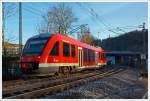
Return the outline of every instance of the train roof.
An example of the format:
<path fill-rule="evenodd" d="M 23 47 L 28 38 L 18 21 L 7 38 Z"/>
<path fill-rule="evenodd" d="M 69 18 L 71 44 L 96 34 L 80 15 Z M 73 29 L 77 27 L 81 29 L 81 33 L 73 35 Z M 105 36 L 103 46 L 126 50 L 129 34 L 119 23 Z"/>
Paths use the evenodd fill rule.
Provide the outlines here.
<path fill-rule="evenodd" d="M 73 44 L 80 45 L 78 46 L 84 47 L 89 49 L 89 48 L 94 50 L 101 51 L 103 52 L 104 50 L 100 47 L 95 47 L 87 44 L 79 41 L 68 36 L 57 33 L 54 35 L 58 35 L 63 41 L 67 41 Z"/>
<path fill-rule="evenodd" d="M 42 34 L 36 35 L 30 38 L 31 39 L 35 38 L 39 38 L 52 37 L 54 35 L 56 34 L 54 34 L 44 33 L 46 34 Z"/>
<path fill-rule="evenodd" d="M 89 50 L 89 48 L 95 50 L 103 52 L 105 51 L 100 47 L 97 47 L 89 45 L 85 43 L 81 42 L 66 35 L 63 35 L 59 33 L 52 34 L 46 33 L 44 34 L 42 34 L 36 35 L 30 38 L 31 39 L 38 38 L 42 38 L 49 37 L 49 38 L 53 36 L 57 36 L 61 39 L 66 42 L 69 42 L 73 44 L 78 45 L 82 47 L 88 48 Z"/>

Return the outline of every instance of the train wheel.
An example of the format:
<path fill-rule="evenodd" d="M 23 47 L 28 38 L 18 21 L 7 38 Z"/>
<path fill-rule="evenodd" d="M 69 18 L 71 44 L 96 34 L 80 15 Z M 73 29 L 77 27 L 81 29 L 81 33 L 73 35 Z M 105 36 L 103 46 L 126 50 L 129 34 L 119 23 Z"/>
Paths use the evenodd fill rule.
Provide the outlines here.
<path fill-rule="evenodd" d="M 58 74 L 61 75 L 63 74 L 63 67 L 59 67 L 59 69 Z"/>
<path fill-rule="evenodd" d="M 62 75 L 62 74 L 65 75 L 69 73 L 69 68 L 67 67 L 59 67 L 59 74 Z"/>
<path fill-rule="evenodd" d="M 63 73 L 64 75 L 69 74 L 69 68 L 67 67 L 63 67 Z"/>
<path fill-rule="evenodd" d="M 70 74 L 73 73 L 73 67 L 71 65 L 69 68 L 69 72 Z"/>
<path fill-rule="evenodd" d="M 72 67 L 71 68 L 71 73 L 75 73 L 76 71 L 76 67 L 74 66 Z"/>
<path fill-rule="evenodd" d="M 55 76 L 59 76 L 59 73 L 57 72 L 54 73 Z"/>

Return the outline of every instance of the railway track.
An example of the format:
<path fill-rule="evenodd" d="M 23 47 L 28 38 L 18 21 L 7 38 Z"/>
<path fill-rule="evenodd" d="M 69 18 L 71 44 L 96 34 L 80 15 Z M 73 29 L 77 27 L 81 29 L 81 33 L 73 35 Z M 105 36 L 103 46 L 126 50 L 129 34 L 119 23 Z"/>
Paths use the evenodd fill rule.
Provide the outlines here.
<path fill-rule="evenodd" d="M 47 77 L 45 77 L 39 78 L 40 77 L 35 78 L 31 78 L 26 80 L 21 79 L 17 80 L 4 81 L 3 84 L 3 86 L 4 88 L 18 85 L 28 84 L 36 82 L 41 82 L 47 80 L 57 79 L 61 78 L 65 78 L 70 75 L 63 75 L 59 76 L 49 77 L 51 76 Z M 75 74 L 70 74 L 73 75 Z"/>
<path fill-rule="evenodd" d="M 50 80 L 46 80 L 42 82 L 37 82 L 21 85 L 13 86 L 4 88 L 3 91 L 3 98 L 9 99 L 28 98 L 38 98 L 46 95 L 55 93 L 64 91 L 65 90 L 70 88 L 79 86 L 87 83 L 104 77 L 110 75 L 114 74 L 118 72 L 120 72 L 124 69 L 113 69 L 109 71 L 107 71 L 103 73 L 99 71 L 94 72 L 80 75 L 76 75 L 64 78 L 54 79 Z"/>
<path fill-rule="evenodd" d="M 17 94 L 18 93 L 19 95 L 19 92 L 28 91 L 34 89 L 39 88 L 45 85 L 45 86 L 48 85 L 55 85 L 61 83 L 59 82 L 70 81 L 73 79 L 75 80 L 83 78 L 94 75 L 97 71 L 93 72 L 95 73 L 90 73 L 84 75 L 84 73 L 78 73 L 69 75 L 65 75 L 61 77 L 46 78 L 42 79 L 37 79 L 25 81 L 22 81 L 22 80 L 15 83 L 14 80 L 10 86 L 10 83 L 8 87 L 8 85 L 4 87 L 2 88 L 4 88 L 3 91 L 3 95 L 5 96 L 9 96 L 15 93 Z M 99 73 L 103 73 L 100 71 L 97 72 Z M 80 76 L 83 75 L 85 76 Z"/>
<path fill-rule="evenodd" d="M 20 82 L 19 83 L 15 85 L 15 83 L 12 83 L 14 84 L 6 87 L 5 88 L 3 91 L 4 92 L 3 95 L 11 94 L 13 91 L 13 93 L 17 93 L 28 90 L 30 87 L 30 90 L 41 87 L 42 86 L 47 85 L 51 85 L 49 84 L 53 85 L 58 84 L 61 82 L 67 81 L 71 81 L 72 79 L 76 80 L 74 79 L 79 79 L 85 77 L 87 77 L 95 74 L 92 73 L 87 73 L 89 74 L 85 74 L 84 76 L 80 76 L 84 74 L 67 75 L 69 76 L 67 77 L 68 76 L 63 77 L 65 76 L 61 77 L 53 78 L 37 79 L 33 80 L 25 81 L 24 84 L 22 82 L 21 85 L 20 84 L 19 86 Z M 98 73 L 100 73 L 99 71 Z"/>
<path fill-rule="evenodd" d="M 67 78 L 71 76 L 75 76 L 78 75 L 78 76 L 88 73 L 86 72 L 90 72 L 86 70 L 87 71 L 78 72 L 74 74 L 65 75 L 55 76 L 48 76 L 40 78 L 38 76 L 37 78 L 33 78 L 26 80 L 21 79 L 17 80 L 3 81 L 3 83 L 2 87 L 5 88 L 10 88 L 8 87 L 12 88 L 15 87 L 19 85 L 20 86 L 21 85 L 32 84 L 30 83 L 34 84 L 33 83 L 41 82 L 49 80 L 61 79 L 62 78 Z M 102 69 L 101 71 L 97 71 L 100 73 L 104 72 Z M 95 70 L 94 72 L 96 72 Z"/>

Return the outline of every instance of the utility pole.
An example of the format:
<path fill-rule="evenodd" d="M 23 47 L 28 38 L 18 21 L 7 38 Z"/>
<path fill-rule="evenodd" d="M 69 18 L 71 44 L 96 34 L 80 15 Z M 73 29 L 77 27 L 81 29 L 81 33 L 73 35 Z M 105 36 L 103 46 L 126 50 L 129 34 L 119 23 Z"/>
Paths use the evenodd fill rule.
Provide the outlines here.
<path fill-rule="evenodd" d="M 100 32 L 98 32 L 98 46 L 100 46 Z"/>
<path fill-rule="evenodd" d="M 110 33 L 109 35 L 109 40 L 110 38 Z"/>
<path fill-rule="evenodd" d="M 143 22 L 143 27 L 142 25 L 143 30 L 142 28 L 143 32 L 145 29 L 145 22 Z"/>
<path fill-rule="evenodd" d="M 83 26 L 82 25 L 80 26 L 81 34 L 82 35 L 84 31 L 83 30 Z"/>
<path fill-rule="evenodd" d="M 3 21 L 2 26 L 2 43 L 3 51 L 3 55 L 6 56 L 6 52 L 5 43 L 5 39 L 4 35 L 5 31 L 4 33 L 5 29 L 5 17 L 4 13 L 6 12 L 4 12 L 5 6 L 3 1 L 2 4 L 2 23 Z"/>
<path fill-rule="evenodd" d="M 144 21 L 142 26 L 143 38 L 143 54 L 145 50 L 144 47 L 145 49 L 145 40 L 146 42 L 145 37 L 145 31 L 144 33 L 145 29 L 145 23 Z"/>
<path fill-rule="evenodd" d="M 23 3 L 19 2 L 19 54 L 21 57 L 22 49 L 22 4 Z"/>
<path fill-rule="evenodd" d="M 142 69 L 143 67 L 142 71 L 143 73 L 144 71 L 143 70 L 146 70 L 143 68 L 146 68 L 146 60 L 147 62 L 146 55 L 146 39 L 145 34 L 146 36 L 145 27 L 145 23 L 144 21 L 142 26 L 143 40 L 143 54 L 141 55 L 141 59 Z"/>

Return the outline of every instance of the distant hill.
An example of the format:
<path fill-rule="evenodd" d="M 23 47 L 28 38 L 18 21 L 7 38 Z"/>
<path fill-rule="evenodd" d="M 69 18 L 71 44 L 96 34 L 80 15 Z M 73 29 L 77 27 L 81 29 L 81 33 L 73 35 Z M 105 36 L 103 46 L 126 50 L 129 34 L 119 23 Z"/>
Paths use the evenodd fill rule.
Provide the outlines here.
<path fill-rule="evenodd" d="M 109 38 L 102 40 L 101 45 L 101 47 L 107 51 L 107 52 L 112 51 L 126 51 L 139 52 L 143 52 L 143 50 L 146 54 L 148 51 L 148 30 L 138 31 L 137 30 L 135 31 L 129 32 L 124 34 L 117 37 Z"/>

